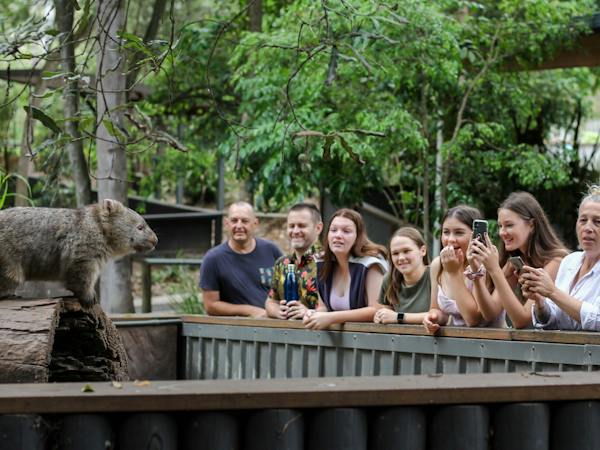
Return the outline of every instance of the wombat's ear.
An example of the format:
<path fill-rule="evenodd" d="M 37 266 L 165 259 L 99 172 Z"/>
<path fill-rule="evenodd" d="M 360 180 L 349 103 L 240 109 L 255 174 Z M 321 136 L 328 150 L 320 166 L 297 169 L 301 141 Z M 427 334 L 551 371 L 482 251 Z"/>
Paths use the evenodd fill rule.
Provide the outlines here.
<path fill-rule="evenodd" d="M 116 200 L 110 199 L 105 199 L 101 202 L 103 207 L 109 214 L 115 212 L 121 205 L 121 203 Z"/>

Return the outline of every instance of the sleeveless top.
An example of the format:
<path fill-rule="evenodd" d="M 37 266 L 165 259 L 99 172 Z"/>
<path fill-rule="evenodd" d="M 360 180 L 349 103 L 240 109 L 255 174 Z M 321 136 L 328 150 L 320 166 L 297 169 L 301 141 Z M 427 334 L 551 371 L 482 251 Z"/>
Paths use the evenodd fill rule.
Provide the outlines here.
<path fill-rule="evenodd" d="M 342 296 L 338 296 L 333 288 L 331 289 L 330 298 L 330 303 L 332 310 L 350 310 L 350 283 L 345 287 L 345 291 Z"/>
<path fill-rule="evenodd" d="M 456 301 L 448 297 L 444 292 L 441 286 L 438 283 L 438 291 L 437 302 L 440 310 L 449 315 L 448 326 L 467 326 L 467 325 L 460 312 L 456 303 Z M 492 321 L 482 321 L 477 327 L 506 328 L 505 317 L 505 311 L 504 310 Z M 472 293 L 473 284 L 472 280 L 467 280 L 467 289 Z"/>
<path fill-rule="evenodd" d="M 367 306 L 367 302 L 365 290 L 366 276 L 369 268 L 373 265 L 379 265 L 385 275 L 388 269 L 387 261 L 382 258 L 370 256 L 358 257 L 349 257 L 350 283 L 350 287 L 347 291 L 349 296 L 348 309 L 357 309 Z M 333 273 L 333 269 L 325 282 L 321 282 L 321 277 L 323 262 L 317 260 L 318 280 L 319 278 L 318 289 L 321 298 L 327 307 L 328 311 L 334 310 L 331 300 Z"/>

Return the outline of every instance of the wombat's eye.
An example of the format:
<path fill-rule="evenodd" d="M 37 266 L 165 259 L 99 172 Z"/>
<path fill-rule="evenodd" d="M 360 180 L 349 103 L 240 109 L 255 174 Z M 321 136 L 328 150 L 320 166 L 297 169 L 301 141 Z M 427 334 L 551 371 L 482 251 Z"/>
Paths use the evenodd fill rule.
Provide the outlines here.
<path fill-rule="evenodd" d="M 137 229 L 141 231 L 142 230 L 144 229 L 144 225 L 141 224 L 137 226 Z"/>

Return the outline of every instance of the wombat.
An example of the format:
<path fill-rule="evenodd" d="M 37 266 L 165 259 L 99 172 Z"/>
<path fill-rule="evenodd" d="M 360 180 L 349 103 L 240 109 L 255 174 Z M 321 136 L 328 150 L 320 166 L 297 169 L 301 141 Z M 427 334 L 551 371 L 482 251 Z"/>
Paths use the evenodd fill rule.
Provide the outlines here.
<path fill-rule="evenodd" d="M 84 307 L 92 306 L 96 302 L 95 283 L 107 259 L 153 250 L 159 239 L 139 214 L 115 200 L 107 199 L 99 203 L 76 209 L 17 207 L 0 211 L 0 298 L 13 295 L 16 288 L 28 280 L 53 280 L 62 281 L 67 289 L 71 291 Z"/>

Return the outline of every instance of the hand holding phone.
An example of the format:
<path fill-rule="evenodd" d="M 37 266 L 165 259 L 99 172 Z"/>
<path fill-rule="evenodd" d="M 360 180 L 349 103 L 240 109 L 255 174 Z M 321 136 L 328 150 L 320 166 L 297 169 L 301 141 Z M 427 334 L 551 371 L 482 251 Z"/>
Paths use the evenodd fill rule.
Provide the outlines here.
<path fill-rule="evenodd" d="M 520 256 L 513 256 L 515 257 L 510 257 L 508 260 L 512 265 L 515 269 L 516 272 L 518 273 L 522 270 L 524 266 L 524 262 Z"/>
<path fill-rule="evenodd" d="M 487 246 L 485 236 L 488 231 L 488 224 L 487 220 L 475 219 L 472 226 L 473 232 L 473 239 L 477 239 L 481 241 L 485 245 Z"/>

